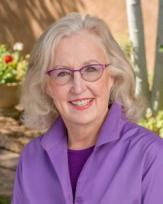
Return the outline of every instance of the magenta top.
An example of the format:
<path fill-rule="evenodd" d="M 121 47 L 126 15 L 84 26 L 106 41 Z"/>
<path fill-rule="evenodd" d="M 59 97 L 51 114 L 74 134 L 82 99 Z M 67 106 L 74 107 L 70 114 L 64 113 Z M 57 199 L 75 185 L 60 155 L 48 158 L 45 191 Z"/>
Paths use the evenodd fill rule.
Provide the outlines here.
<path fill-rule="evenodd" d="M 69 170 L 71 183 L 72 187 L 73 195 L 75 198 L 75 193 L 77 181 L 81 171 L 85 163 L 92 152 L 94 148 L 94 145 L 93 147 L 85 148 L 87 149 L 78 150 L 74 150 L 68 149 L 68 156 Z"/>

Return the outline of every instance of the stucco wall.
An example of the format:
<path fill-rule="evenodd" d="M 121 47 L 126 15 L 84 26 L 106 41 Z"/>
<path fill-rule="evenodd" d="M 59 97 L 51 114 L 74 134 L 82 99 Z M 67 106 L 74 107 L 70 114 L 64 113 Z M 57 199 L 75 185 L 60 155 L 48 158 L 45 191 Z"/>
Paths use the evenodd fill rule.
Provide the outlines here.
<path fill-rule="evenodd" d="M 35 41 L 43 31 L 45 29 L 53 22 L 61 16 L 68 12 L 74 11 L 78 11 L 82 13 L 88 13 L 96 15 L 104 19 L 109 25 L 114 36 L 119 40 L 120 38 L 124 39 L 128 37 L 127 19 L 126 10 L 125 0 L 22 0 L 1 0 L 0 5 L 0 26 L 1 30 L 0 35 L 0 43 L 6 43 L 12 46 L 14 42 L 20 41 L 24 43 L 25 47 L 25 52 L 30 52 L 33 45 Z M 147 59 L 148 67 L 150 71 L 153 66 L 154 60 L 154 52 L 156 33 L 156 28 L 158 4 L 158 0 L 142 0 L 144 19 L 146 42 L 145 40 L 147 51 Z"/>

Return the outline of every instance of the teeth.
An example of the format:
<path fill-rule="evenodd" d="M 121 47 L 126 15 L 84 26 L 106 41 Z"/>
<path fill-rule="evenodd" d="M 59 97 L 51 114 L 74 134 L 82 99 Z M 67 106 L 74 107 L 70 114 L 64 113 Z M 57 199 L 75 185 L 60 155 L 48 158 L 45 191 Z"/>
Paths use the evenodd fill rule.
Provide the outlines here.
<path fill-rule="evenodd" d="M 89 103 L 90 101 L 90 99 L 86 99 L 86 100 L 75 101 L 71 102 L 73 104 L 77 106 L 83 106 Z"/>

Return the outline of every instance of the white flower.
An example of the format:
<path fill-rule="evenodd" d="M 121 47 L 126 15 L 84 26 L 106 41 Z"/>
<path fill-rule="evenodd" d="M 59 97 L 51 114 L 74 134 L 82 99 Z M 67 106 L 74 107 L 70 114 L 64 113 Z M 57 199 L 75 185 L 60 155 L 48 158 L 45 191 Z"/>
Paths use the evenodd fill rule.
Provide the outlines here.
<path fill-rule="evenodd" d="M 18 42 L 14 44 L 13 49 L 13 50 L 18 51 L 22 51 L 24 47 L 23 43 L 19 42 Z"/>

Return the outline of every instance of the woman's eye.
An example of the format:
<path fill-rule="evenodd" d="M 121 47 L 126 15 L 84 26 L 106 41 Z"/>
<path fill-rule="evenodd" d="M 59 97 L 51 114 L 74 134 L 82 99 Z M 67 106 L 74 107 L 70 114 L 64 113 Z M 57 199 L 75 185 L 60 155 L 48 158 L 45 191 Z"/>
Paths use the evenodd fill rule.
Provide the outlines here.
<path fill-rule="evenodd" d="M 87 66 L 85 69 L 86 72 L 97 72 L 98 70 L 99 69 L 95 66 Z"/>
<path fill-rule="evenodd" d="M 57 73 L 57 77 L 63 77 L 71 75 L 70 74 L 70 72 L 62 71 Z"/>

